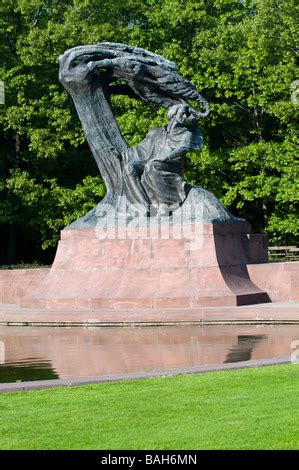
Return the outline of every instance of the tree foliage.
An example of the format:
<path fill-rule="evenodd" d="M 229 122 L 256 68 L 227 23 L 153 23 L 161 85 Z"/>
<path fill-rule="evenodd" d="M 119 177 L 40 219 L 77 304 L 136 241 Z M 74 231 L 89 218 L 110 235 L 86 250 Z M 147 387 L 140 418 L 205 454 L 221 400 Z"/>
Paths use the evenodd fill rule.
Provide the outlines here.
<path fill-rule="evenodd" d="M 209 117 L 201 122 L 206 144 L 201 154 L 189 154 L 185 172 L 188 180 L 214 192 L 233 212 L 248 219 L 256 230 L 269 232 L 272 242 L 293 243 L 298 230 L 296 207 L 298 191 L 298 167 L 296 161 L 296 115 L 299 106 L 291 98 L 291 85 L 296 78 L 297 7 L 295 0 L 113 0 L 7 0 L 0 5 L 0 80 L 5 81 L 6 103 L 0 106 L 0 223 L 4 233 L 9 231 L 6 242 L 10 247 L 9 253 L 13 261 L 15 240 L 21 237 L 32 241 L 30 253 L 19 251 L 18 258 L 42 257 L 39 247 L 56 247 L 60 229 L 95 205 L 104 194 L 105 189 L 85 140 L 72 101 L 59 83 L 57 57 L 69 48 L 81 44 L 90 44 L 105 40 L 137 45 L 161 54 L 179 65 L 181 74 L 195 83 L 198 90 L 210 101 L 212 111 Z M 149 128 L 161 125 L 165 120 L 165 112 L 124 97 L 114 97 L 113 104 L 121 130 L 132 146 L 141 140 Z"/>

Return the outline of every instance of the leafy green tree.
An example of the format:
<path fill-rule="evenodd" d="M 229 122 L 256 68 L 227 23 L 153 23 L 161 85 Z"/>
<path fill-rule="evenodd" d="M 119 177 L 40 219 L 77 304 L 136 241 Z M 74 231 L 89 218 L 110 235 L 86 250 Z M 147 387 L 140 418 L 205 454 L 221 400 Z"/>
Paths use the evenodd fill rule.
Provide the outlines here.
<path fill-rule="evenodd" d="M 149 34 L 142 31 L 133 33 L 136 41 L 142 45 L 158 52 L 179 64 L 181 72 L 196 84 L 198 89 L 210 100 L 212 112 L 202 123 L 206 145 L 200 155 L 190 155 L 186 171 L 189 180 L 215 192 L 224 204 L 251 222 L 255 230 L 268 231 L 273 243 L 293 242 L 298 232 L 298 213 L 295 206 L 298 201 L 298 167 L 295 156 L 297 148 L 296 131 L 296 115 L 299 107 L 291 100 L 291 84 L 296 78 L 296 54 L 298 6 L 294 0 L 216 1 L 188 1 L 172 0 L 168 1 L 152 2 L 147 12 Z"/>
<path fill-rule="evenodd" d="M 0 222 L 4 232 L 9 226 L 7 262 L 15 262 L 17 255 L 16 244 L 19 239 L 31 237 L 33 242 L 44 248 L 56 245 L 59 235 L 59 230 L 94 206 L 104 194 L 104 188 L 95 163 L 92 158 L 71 100 L 58 81 L 58 56 L 67 49 L 81 43 L 93 43 L 102 38 L 120 41 L 128 24 L 137 20 L 138 2 L 123 3 L 117 0 L 112 4 L 108 1 L 87 1 L 70 0 L 62 2 L 57 0 L 9 0 L 0 4 L 0 80 L 4 81 L 6 88 L 6 102 L 0 111 L 0 131 L 3 144 L 0 151 L 1 162 L 0 197 Z M 33 256 L 42 256 L 38 248 Z M 27 257 L 23 252 L 18 255 Z"/>

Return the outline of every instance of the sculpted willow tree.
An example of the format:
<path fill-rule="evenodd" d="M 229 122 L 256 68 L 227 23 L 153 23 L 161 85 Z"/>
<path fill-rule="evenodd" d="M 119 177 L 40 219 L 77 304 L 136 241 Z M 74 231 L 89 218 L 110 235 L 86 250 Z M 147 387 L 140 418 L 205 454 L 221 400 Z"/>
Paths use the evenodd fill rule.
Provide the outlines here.
<path fill-rule="evenodd" d="M 208 116 L 209 106 L 207 102 L 197 91 L 194 85 L 179 74 L 177 66 L 161 56 L 140 48 L 116 43 L 100 43 L 93 46 L 79 46 L 67 51 L 60 59 L 60 80 L 72 96 L 87 139 L 107 188 L 106 198 L 98 205 L 108 204 L 119 212 L 127 211 L 132 218 L 138 207 L 144 215 L 151 215 L 151 205 L 162 215 L 173 212 L 188 201 L 199 204 L 203 212 L 201 219 L 207 222 L 237 221 L 219 202 L 212 194 L 200 188 L 188 185 L 182 178 L 184 155 L 191 150 L 199 150 L 202 146 L 202 139 L 196 118 Z M 170 109 L 168 115 L 170 122 L 167 127 L 151 130 L 144 140 L 134 148 L 129 147 L 118 128 L 111 106 L 110 98 L 112 94 L 123 94 Z M 71 227 L 94 226 L 97 222 L 97 213 L 95 208 L 86 216 L 72 224 Z M 200 112 L 188 103 L 189 99 L 203 104 L 204 110 Z M 191 119 L 190 125 L 184 122 Z"/>

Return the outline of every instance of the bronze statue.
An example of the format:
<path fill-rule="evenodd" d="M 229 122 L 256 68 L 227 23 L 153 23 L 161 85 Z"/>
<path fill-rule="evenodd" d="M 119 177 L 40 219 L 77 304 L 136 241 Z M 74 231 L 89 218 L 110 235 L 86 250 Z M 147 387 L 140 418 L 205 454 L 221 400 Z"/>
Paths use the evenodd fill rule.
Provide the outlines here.
<path fill-rule="evenodd" d="M 197 120 L 209 114 L 209 104 L 196 90 L 195 86 L 180 75 L 177 66 L 159 55 L 140 48 L 116 43 L 100 43 L 96 45 L 76 47 L 65 52 L 60 58 L 60 80 L 71 95 L 73 99 L 88 142 L 107 188 L 107 194 L 99 206 L 108 204 L 114 208 L 115 213 L 126 212 L 128 222 L 139 211 L 144 217 L 153 216 L 169 216 L 180 208 L 187 204 L 202 204 L 202 222 L 210 223 L 237 222 L 241 221 L 230 214 L 211 193 L 201 188 L 189 185 L 181 178 L 186 152 L 199 150 L 203 146 L 203 141 Z M 122 94 L 167 108 L 169 123 L 164 127 L 151 130 L 140 144 L 132 148 L 126 143 L 117 125 L 110 102 L 111 94 Z M 85 216 L 71 224 L 71 228 L 84 228 L 96 226 L 98 217 L 96 207 Z M 190 98 L 203 106 L 203 110 L 199 111 L 189 104 Z"/>

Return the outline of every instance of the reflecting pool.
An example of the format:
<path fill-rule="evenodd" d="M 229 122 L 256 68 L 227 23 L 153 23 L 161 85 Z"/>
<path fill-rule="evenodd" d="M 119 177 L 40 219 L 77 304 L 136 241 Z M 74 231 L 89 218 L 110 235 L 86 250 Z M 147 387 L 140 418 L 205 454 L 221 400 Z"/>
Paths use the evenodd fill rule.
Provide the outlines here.
<path fill-rule="evenodd" d="M 299 340 L 299 325 L 210 325 L 208 326 L 170 326 L 146 327 L 0 327 L 0 383 L 8 382 L 71 378 L 134 372 L 159 371 L 175 368 L 181 368 L 215 364 L 231 363 L 253 359 L 266 359 L 290 356 L 293 351 L 291 347 L 292 341 Z"/>

